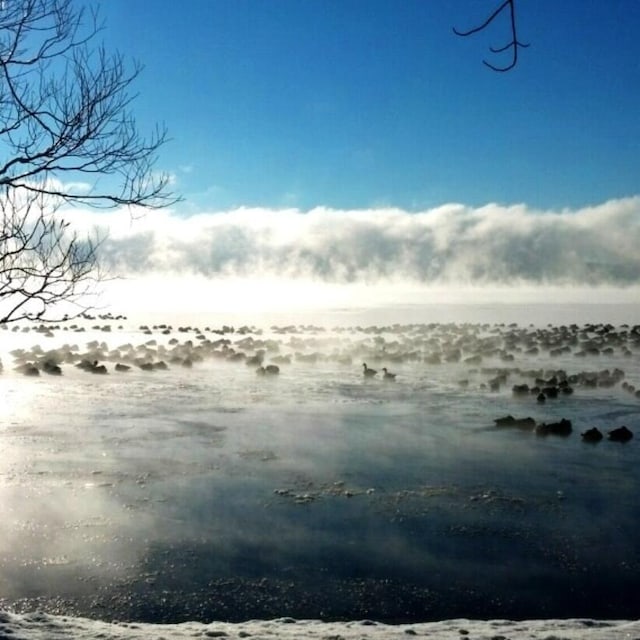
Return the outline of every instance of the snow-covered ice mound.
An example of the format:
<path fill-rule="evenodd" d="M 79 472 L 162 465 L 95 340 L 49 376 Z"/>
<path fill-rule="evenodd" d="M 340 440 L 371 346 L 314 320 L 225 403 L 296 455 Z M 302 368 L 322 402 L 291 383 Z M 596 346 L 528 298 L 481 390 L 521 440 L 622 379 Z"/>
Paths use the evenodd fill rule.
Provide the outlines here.
<path fill-rule="evenodd" d="M 56 616 L 36 613 L 23 615 L 0 611 L 0 640 L 99 640 L 177 640 L 197 638 L 251 638 L 255 640 L 281 639 L 304 640 L 388 640 L 412 637 L 423 637 L 432 640 L 486 640 L 637 640 L 640 636 L 640 621 L 602 621 L 586 619 L 510 621 L 506 620 L 491 620 L 485 621 L 462 619 L 404 625 L 386 625 L 367 620 L 344 622 L 326 622 L 286 618 L 264 621 L 250 621 L 242 623 L 214 623 L 206 624 L 194 622 L 162 625 L 134 623 L 106 622 L 63 616 Z"/>

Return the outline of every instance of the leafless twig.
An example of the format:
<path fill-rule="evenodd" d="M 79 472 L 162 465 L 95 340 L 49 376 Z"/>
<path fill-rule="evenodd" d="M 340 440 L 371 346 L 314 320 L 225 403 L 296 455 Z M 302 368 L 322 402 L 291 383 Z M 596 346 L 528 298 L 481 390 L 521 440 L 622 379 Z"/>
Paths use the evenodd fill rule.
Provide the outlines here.
<path fill-rule="evenodd" d="M 2 4 L 0 14 L 0 186 L 10 186 L 53 196 L 71 204 L 80 203 L 96 207 L 137 206 L 149 208 L 166 206 L 177 200 L 170 192 L 170 175 L 154 171 L 157 152 L 166 140 L 166 130 L 160 126 L 146 138 L 141 135 L 130 110 L 133 97 L 129 90 L 142 69 L 136 64 L 128 65 L 121 53 L 110 54 L 101 46 L 93 46 L 93 42 L 102 28 L 95 13 L 89 13 L 74 0 L 14 0 Z"/>
<path fill-rule="evenodd" d="M 7 187 L 0 195 L 0 324 L 18 320 L 59 320 L 63 314 L 52 316 L 50 311 L 62 303 L 68 316 L 77 315 L 89 308 L 86 296 L 92 292 L 93 285 L 101 279 L 97 262 L 97 252 L 100 242 L 98 238 L 81 238 L 71 230 L 69 223 L 57 215 L 57 208 L 46 195 Z"/>
<path fill-rule="evenodd" d="M 167 139 L 164 127 L 158 127 L 147 137 L 142 136 L 130 111 L 134 97 L 130 90 L 142 67 L 128 63 L 120 53 L 111 54 L 94 42 L 102 28 L 95 11 L 88 11 L 75 0 L 9 0 L 0 2 L 0 325 L 14 320 L 51 320 L 60 309 L 88 310 L 87 297 L 94 283 L 103 279 L 97 264 L 98 239 L 81 238 L 60 215 L 60 207 L 66 203 L 102 207 L 159 208 L 179 200 L 170 192 L 171 176 L 154 170 L 158 151 Z"/>
<path fill-rule="evenodd" d="M 453 30 L 456 35 L 464 37 L 473 35 L 484 30 L 508 7 L 510 18 L 511 39 L 507 44 L 501 47 L 490 47 L 490 52 L 498 54 L 511 50 L 512 57 L 510 63 L 505 66 L 497 66 L 483 59 L 483 63 L 492 70 L 499 72 L 504 72 L 508 71 L 516 66 L 518 59 L 518 47 L 526 48 L 530 45 L 519 41 L 517 37 L 517 32 L 515 12 L 515 0 L 505 0 L 483 23 L 478 26 L 466 31 L 460 31 L 454 27 Z"/>

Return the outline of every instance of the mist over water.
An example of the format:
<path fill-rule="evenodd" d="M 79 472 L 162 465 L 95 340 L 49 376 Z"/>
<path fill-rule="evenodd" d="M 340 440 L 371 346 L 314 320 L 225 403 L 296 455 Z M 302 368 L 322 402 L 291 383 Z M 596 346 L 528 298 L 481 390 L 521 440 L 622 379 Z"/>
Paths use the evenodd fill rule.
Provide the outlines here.
<path fill-rule="evenodd" d="M 184 323 L 94 319 L 40 331 L 35 328 L 2 331 L 3 455 L 0 489 L 6 516 L 0 525 L 0 590 L 3 607 L 155 622 L 279 617 L 413 621 L 460 617 L 638 617 L 636 598 L 640 563 L 637 535 L 638 449 L 635 442 L 586 444 L 579 434 L 594 425 L 605 432 L 623 424 L 640 434 L 640 403 L 628 385 L 640 386 L 639 344 L 632 323 L 597 324 L 635 314 L 637 307 L 452 307 L 390 308 L 376 323 L 373 310 L 336 311 L 324 318 L 304 314 L 276 324 L 259 315 L 225 328 L 225 316 L 183 316 Z M 511 386 L 558 373 L 596 375 L 603 385 L 575 382 L 573 393 L 539 403 L 533 395 L 514 396 Z M 570 419 L 574 427 L 569 437 L 536 435 L 533 430 L 495 427 L 496 417 L 532 417 L 538 424 Z M 26 377 L 13 369 L 19 362 L 42 362 L 54 352 L 60 355 L 61 376 Z M 263 351 L 265 364 L 278 362 L 278 376 L 258 375 L 248 360 Z M 84 359 L 105 364 L 109 373 L 100 376 L 74 366 Z M 362 362 L 379 371 L 373 379 L 363 377 Z M 397 374 L 394 383 L 382 380 L 382 366 Z M 145 371 L 140 365 L 161 361 L 169 366 Z M 126 374 L 114 371 L 117 361 L 132 366 Z M 570 348 L 551 356 L 555 342 Z M 587 354 L 584 349 L 597 343 L 600 351 Z M 624 379 L 606 377 L 619 368 Z M 407 320 L 393 327 L 386 319 Z"/>
<path fill-rule="evenodd" d="M 469 283 L 491 285 L 508 283 L 634 286 L 640 277 L 640 265 L 635 248 L 640 240 L 639 199 L 633 196 L 574 211 L 536 211 L 524 205 L 506 206 L 492 203 L 477 208 L 451 203 L 427 211 L 413 212 L 390 208 L 366 210 L 336 210 L 320 207 L 309 211 L 238 208 L 234 210 L 183 217 L 160 211 L 133 223 L 130 218 L 111 217 L 106 240 L 101 248 L 105 261 L 122 272 L 140 274 L 156 271 L 189 273 L 211 277 L 227 275 L 242 277 L 264 274 L 295 278 L 310 278 L 333 283 L 370 282 L 398 278 L 419 283 L 444 284 Z"/>
<path fill-rule="evenodd" d="M 476 208 L 454 202 L 420 212 L 391 208 L 341 210 L 319 207 L 306 211 L 295 209 L 243 208 L 185 216 L 170 210 L 137 215 L 121 210 L 106 217 L 96 212 L 77 210 L 64 211 L 75 230 L 95 232 L 103 239 L 100 246 L 101 268 L 113 279 L 104 283 L 105 295 L 94 301 L 100 306 L 124 305 L 127 311 L 205 311 L 246 313 L 374 307 L 379 310 L 400 305 L 437 304 L 563 302 L 636 303 L 640 297 L 640 264 L 636 249 L 640 242 L 640 206 L 638 197 L 628 197 L 574 210 L 536 210 L 524 204 L 506 205 L 491 203 Z"/>

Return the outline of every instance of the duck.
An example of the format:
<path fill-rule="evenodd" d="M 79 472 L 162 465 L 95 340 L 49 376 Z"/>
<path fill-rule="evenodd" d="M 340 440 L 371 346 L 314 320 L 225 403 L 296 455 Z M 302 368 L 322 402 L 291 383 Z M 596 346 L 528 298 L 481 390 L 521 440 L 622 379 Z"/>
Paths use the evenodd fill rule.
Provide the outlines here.
<path fill-rule="evenodd" d="M 36 365 L 32 363 L 25 363 L 16 367 L 16 370 L 26 376 L 31 376 L 35 377 L 40 375 L 40 371 Z"/>
<path fill-rule="evenodd" d="M 42 370 L 50 375 L 62 375 L 62 371 L 60 366 L 54 361 L 50 360 L 45 360 L 42 365 Z"/>
<path fill-rule="evenodd" d="M 563 436 L 568 436 L 572 431 L 572 421 L 567 419 L 563 418 L 558 422 L 538 424 L 535 429 L 536 434 L 543 436 L 550 435 L 548 434 Z"/>
<path fill-rule="evenodd" d="M 395 381 L 396 377 L 396 374 L 394 373 L 389 372 L 385 366 L 382 370 L 384 373 L 384 379 L 390 381 Z"/>
<path fill-rule="evenodd" d="M 593 443 L 598 442 L 603 439 L 603 435 L 599 429 L 594 426 L 581 434 L 583 441 Z"/>
<path fill-rule="evenodd" d="M 365 377 L 372 377 L 376 375 L 377 374 L 377 370 L 369 368 L 366 363 L 363 363 L 363 373 Z"/>
<path fill-rule="evenodd" d="M 612 441 L 622 442 L 626 442 L 633 438 L 633 434 L 626 426 L 622 426 L 608 432 L 608 439 Z"/>
<path fill-rule="evenodd" d="M 106 374 L 108 373 L 107 369 L 105 365 L 100 365 L 96 359 L 92 362 L 87 359 L 83 359 L 74 366 L 88 372 L 96 374 Z"/>
<path fill-rule="evenodd" d="M 277 375 L 281 372 L 278 366 L 273 364 L 270 364 L 265 367 L 260 365 L 256 370 L 257 375 Z"/>

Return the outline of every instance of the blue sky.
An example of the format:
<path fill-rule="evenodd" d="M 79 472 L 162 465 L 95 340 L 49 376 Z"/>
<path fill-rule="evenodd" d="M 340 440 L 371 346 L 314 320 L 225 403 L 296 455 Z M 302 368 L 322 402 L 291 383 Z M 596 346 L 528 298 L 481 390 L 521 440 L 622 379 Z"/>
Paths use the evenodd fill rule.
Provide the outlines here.
<path fill-rule="evenodd" d="M 487 69 L 482 60 L 504 65 L 508 60 L 489 51 L 509 41 L 508 14 L 501 15 L 488 31 L 469 38 L 456 37 L 451 28 L 471 29 L 500 5 L 498 0 L 187 0 L 182 3 L 140 0 L 107 0 L 101 6 L 104 45 L 145 66 L 132 87 L 138 94 L 131 107 L 143 132 L 165 123 L 171 139 L 160 151 L 158 168 L 171 174 L 182 203 L 132 219 L 129 211 L 65 211 L 77 230 L 101 229 L 101 265 L 117 278 L 104 296 L 118 308 L 245 309 L 380 306 L 420 302 L 524 301 L 639 302 L 640 293 L 640 3 L 636 0 L 516 0 L 520 40 L 531 45 L 520 51 L 518 66 L 504 75 Z"/>
<path fill-rule="evenodd" d="M 183 212 L 227 210 L 238 206 L 309 209 L 319 206 L 346 209 L 396 207 L 415 212 L 455 201 L 470 206 L 523 203 L 535 209 L 574 209 L 636 194 L 640 191 L 640 3 L 634 0 L 516 0 L 519 37 L 531 47 L 521 50 L 517 67 L 504 75 L 487 70 L 481 59 L 500 62 L 487 48 L 503 45 L 508 35 L 506 12 L 487 33 L 470 38 L 455 37 L 451 27 L 471 28 L 500 4 L 497 0 L 186 0 L 182 3 L 139 0 L 109 0 L 100 5 L 104 43 L 145 66 L 134 87 L 139 94 L 132 107 L 142 130 L 150 130 L 156 121 L 167 125 L 171 140 L 161 151 L 158 166 L 176 175 L 176 189 L 184 196 Z"/>

